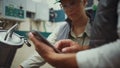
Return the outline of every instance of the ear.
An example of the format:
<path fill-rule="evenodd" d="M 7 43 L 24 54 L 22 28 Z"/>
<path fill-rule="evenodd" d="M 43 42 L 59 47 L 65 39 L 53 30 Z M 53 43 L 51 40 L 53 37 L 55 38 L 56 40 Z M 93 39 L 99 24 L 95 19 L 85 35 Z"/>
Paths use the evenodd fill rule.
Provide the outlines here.
<path fill-rule="evenodd" d="M 86 6 L 87 4 L 87 0 L 81 0 L 83 1 L 83 5 Z"/>

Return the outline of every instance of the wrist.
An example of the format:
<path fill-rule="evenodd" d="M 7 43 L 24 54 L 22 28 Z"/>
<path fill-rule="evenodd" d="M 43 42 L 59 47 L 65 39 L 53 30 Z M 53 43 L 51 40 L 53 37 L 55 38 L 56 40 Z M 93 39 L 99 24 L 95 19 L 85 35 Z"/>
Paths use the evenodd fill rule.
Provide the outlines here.
<path fill-rule="evenodd" d="M 84 45 L 86 46 L 83 46 L 83 50 L 86 50 L 90 48 L 88 45 Z"/>

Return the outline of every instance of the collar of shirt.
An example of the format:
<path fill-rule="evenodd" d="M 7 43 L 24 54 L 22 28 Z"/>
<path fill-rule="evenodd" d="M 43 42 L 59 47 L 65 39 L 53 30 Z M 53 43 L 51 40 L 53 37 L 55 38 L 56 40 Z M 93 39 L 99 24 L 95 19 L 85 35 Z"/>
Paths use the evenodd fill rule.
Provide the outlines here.
<path fill-rule="evenodd" d="M 85 31 L 84 32 L 80 34 L 76 37 L 75 34 L 72 30 L 72 27 L 70 33 L 70 35 L 75 38 L 81 37 L 79 38 L 83 37 L 83 36 L 86 32 L 87 37 L 90 37 L 90 31 L 91 27 L 90 20 L 88 20 L 88 22 L 85 28 Z"/>

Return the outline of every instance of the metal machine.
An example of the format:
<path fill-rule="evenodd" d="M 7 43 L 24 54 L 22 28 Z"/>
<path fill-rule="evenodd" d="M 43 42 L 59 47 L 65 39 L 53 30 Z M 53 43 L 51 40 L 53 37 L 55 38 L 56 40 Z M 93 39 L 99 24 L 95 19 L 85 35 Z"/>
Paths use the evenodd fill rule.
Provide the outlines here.
<path fill-rule="evenodd" d="M 0 68 L 10 68 L 11 66 L 12 61 L 13 61 L 15 55 L 18 48 L 23 47 L 21 46 L 25 43 L 29 46 L 31 46 L 29 42 L 22 36 L 19 35 L 14 32 L 15 29 L 18 24 L 16 24 L 8 30 L 7 31 L 5 30 L 0 30 Z"/>

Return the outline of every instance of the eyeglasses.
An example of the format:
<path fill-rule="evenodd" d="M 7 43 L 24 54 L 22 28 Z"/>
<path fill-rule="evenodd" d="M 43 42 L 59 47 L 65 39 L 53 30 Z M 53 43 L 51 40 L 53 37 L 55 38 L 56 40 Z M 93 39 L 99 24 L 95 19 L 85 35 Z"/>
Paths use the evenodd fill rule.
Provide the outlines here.
<path fill-rule="evenodd" d="M 61 7 L 66 9 L 67 8 L 71 8 L 75 6 L 81 2 L 81 0 L 78 2 L 78 0 L 73 0 L 68 3 L 66 4 L 60 4 Z"/>

